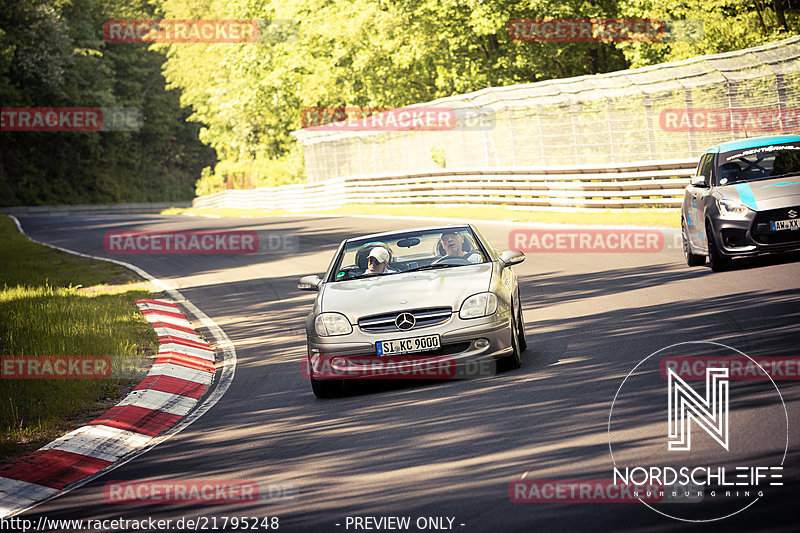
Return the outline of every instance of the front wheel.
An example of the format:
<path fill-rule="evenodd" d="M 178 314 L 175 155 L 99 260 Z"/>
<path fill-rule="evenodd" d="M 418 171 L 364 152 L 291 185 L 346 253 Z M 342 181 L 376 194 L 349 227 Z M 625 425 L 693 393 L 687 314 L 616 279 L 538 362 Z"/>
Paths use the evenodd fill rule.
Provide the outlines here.
<path fill-rule="evenodd" d="M 711 269 L 715 272 L 720 272 L 726 270 L 730 263 L 730 259 L 724 256 L 718 248 L 711 224 L 706 221 L 706 232 L 708 252 L 708 257 Z"/>
<path fill-rule="evenodd" d="M 511 325 L 511 342 L 513 349 L 512 354 L 508 356 L 504 362 L 507 369 L 517 369 L 521 367 L 521 355 L 523 350 L 520 345 L 520 337 L 518 321 L 517 317 L 513 315 L 517 314 L 512 312 Z"/>
<path fill-rule="evenodd" d="M 520 351 L 523 352 L 527 350 L 527 342 L 525 334 L 525 326 L 524 319 L 522 311 L 521 302 L 518 301 L 517 305 L 518 327 L 518 335 Z"/>

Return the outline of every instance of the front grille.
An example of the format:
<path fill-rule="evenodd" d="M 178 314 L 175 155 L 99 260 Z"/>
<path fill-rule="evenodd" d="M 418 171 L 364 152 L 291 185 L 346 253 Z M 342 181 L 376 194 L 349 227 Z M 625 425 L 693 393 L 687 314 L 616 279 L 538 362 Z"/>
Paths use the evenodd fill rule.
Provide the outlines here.
<path fill-rule="evenodd" d="M 452 313 L 452 309 L 448 307 L 434 308 L 405 311 L 401 311 L 366 317 L 359 319 L 358 324 L 361 330 L 367 332 L 385 332 L 410 331 L 443 323 L 451 317 Z M 403 313 L 413 315 L 415 323 L 413 327 L 406 330 L 402 330 L 396 326 L 397 317 Z"/>
<path fill-rule="evenodd" d="M 752 238 L 757 242 L 761 244 L 783 244 L 800 243 L 800 231 L 796 230 L 787 230 L 774 232 L 770 229 L 772 221 L 781 220 L 788 220 L 793 218 L 789 216 L 789 211 L 793 210 L 800 215 L 800 206 L 793 206 L 759 212 L 756 215 L 752 226 L 751 233 Z"/>

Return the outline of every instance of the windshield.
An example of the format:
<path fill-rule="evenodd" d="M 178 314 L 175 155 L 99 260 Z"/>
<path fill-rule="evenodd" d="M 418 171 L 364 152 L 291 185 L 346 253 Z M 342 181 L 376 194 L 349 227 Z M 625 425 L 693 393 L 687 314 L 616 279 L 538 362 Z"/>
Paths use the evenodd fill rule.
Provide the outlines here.
<path fill-rule="evenodd" d="M 718 183 L 721 185 L 794 175 L 800 175 L 800 143 L 793 142 L 721 153 L 718 160 Z"/>
<path fill-rule="evenodd" d="M 486 254 L 469 228 L 444 228 L 436 230 L 416 231 L 394 234 L 390 237 L 375 239 L 355 239 L 346 244 L 334 268 L 331 281 L 342 281 L 373 276 L 391 275 L 405 272 L 455 267 L 487 262 Z"/>

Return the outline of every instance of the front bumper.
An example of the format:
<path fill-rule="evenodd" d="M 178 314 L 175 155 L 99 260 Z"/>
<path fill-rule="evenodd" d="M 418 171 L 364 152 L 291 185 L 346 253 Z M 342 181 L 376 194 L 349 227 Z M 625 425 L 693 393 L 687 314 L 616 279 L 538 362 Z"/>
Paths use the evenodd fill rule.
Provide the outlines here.
<path fill-rule="evenodd" d="M 512 354 L 513 350 L 512 340 L 511 313 L 499 313 L 479 319 L 461 320 L 456 313 L 445 324 L 402 332 L 380 333 L 364 333 L 356 326 L 350 335 L 331 337 L 308 336 L 308 377 L 319 380 L 426 379 L 462 379 L 487 376 L 496 374 L 496 360 Z M 441 348 L 435 351 L 398 355 L 378 356 L 375 342 L 434 334 L 441 335 Z"/>
<path fill-rule="evenodd" d="M 785 219 L 787 210 L 793 208 L 781 208 L 764 211 L 753 211 L 740 218 L 724 218 L 718 215 L 711 219 L 715 238 L 719 249 L 727 256 L 752 256 L 762 254 L 800 250 L 800 230 L 792 230 L 772 231 L 769 226 L 772 221 Z M 794 208 L 800 210 L 800 206 Z"/>

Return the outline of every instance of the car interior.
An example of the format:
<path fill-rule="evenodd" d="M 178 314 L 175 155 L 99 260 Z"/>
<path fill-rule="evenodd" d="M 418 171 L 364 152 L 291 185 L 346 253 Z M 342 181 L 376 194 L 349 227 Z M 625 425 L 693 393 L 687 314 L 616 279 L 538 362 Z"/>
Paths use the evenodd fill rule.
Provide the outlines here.
<path fill-rule="evenodd" d="M 441 231 L 429 234 L 410 236 L 400 236 L 392 240 L 384 241 L 374 241 L 359 246 L 353 250 L 344 249 L 342 264 L 347 266 L 340 267 L 336 272 L 335 281 L 342 281 L 362 277 L 367 267 L 368 258 L 372 249 L 378 245 L 384 248 L 390 253 L 390 258 L 387 268 L 399 273 L 430 266 L 447 255 L 440 241 Z M 481 252 L 469 231 L 464 230 L 456 232 L 463 235 L 462 249 L 465 254 L 472 252 Z"/>
<path fill-rule="evenodd" d="M 800 174 L 800 150 L 795 151 L 785 151 L 761 153 L 745 157 L 740 157 L 733 161 L 726 162 L 718 167 L 719 185 L 723 185 L 781 176 Z"/>

